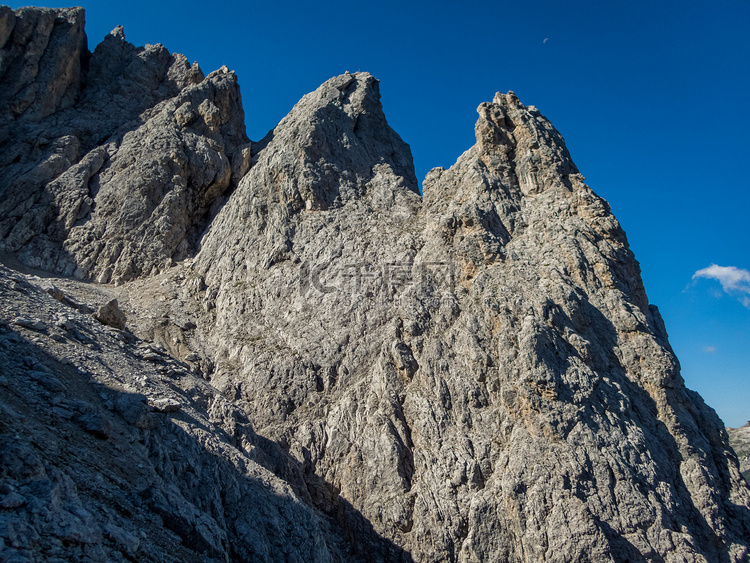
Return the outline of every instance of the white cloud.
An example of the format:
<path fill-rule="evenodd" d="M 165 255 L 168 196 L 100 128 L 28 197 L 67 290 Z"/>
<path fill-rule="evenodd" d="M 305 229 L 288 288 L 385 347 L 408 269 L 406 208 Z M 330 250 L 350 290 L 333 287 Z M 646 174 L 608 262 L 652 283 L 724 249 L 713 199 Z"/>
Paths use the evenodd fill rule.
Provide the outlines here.
<path fill-rule="evenodd" d="M 714 353 L 716 352 L 716 348 L 713 346 L 707 346 L 704 348 L 704 352 L 709 353 Z"/>
<path fill-rule="evenodd" d="M 701 269 L 695 272 L 692 277 L 694 281 L 699 278 L 714 279 L 719 281 L 724 291 L 729 294 L 737 297 L 746 307 L 750 308 L 750 271 L 732 266 L 721 266 L 713 264 L 708 267 Z"/>

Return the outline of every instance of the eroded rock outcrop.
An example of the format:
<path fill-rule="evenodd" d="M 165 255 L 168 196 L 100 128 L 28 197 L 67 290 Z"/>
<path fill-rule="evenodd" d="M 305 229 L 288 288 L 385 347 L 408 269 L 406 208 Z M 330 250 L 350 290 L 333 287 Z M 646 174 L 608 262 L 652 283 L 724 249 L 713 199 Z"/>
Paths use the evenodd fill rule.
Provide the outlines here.
<path fill-rule="evenodd" d="M 68 304 L 80 298 L 97 305 L 110 297 L 107 293 L 81 287 L 75 299 L 67 290 L 77 288 L 66 283 L 57 289 L 60 300 L 47 293 L 44 280 L 0 268 L 0 544 L 1 560 L 178 561 L 330 561 L 348 557 L 351 547 L 326 518 L 299 497 L 301 471 L 278 446 L 254 433 L 246 415 L 202 379 L 199 372 L 128 333 L 106 326 Z"/>
<path fill-rule="evenodd" d="M 116 297 L 134 335 L 153 347 L 133 360 L 138 340 L 102 341 L 102 365 L 154 363 L 164 371 L 126 369 L 114 385 L 148 386 L 154 397 L 116 413 L 107 432 L 101 416 L 78 423 L 88 440 L 117 442 L 121 416 L 151 448 L 137 454 L 161 476 L 137 493 L 182 542 L 188 554 L 251 560 L 268 556 L 294 517 L 303 519 L 279 558 L 387 561 L 743 561 L 750 557 L 750 495 L 717 414 L 685 387 L 658 310 L 648 302 L 637 262 L 610 207 L 585 184 L 556 129 L 535 109 L 508 92 L 479 107 L 475 144 L 450 168 L 430 171 L 420 197 L 408 147 L 386 123 L 375 78 L 363 72 L 335 77 L 301 100 L 268 136 L 248 149 L 235 76 L 221 70 L 206 77 L 160 47 L 133 48 L 116 29 L 80 69 L 60 78 L 62 84 L 81 84 L 79 101 L 68 107 L 63 95 L 52 113 L 7 113 L 5 123 L 19 124 L 17 140 L 45 132 L 54 149 L 28 145 L 5 165 L 6 198 L 18 198 L 20 207 L 0 207 L 3 245 L 27 264 L 94 280 L 128 282 L 107 289 L 105 303 Z M 84 321 L 63 318 L 54 330 L 28 311 L 4 331 L 58 352 L 59 336 Z M 126 517 L 108 535 L 95 504 L 84 506 L 103 535 L 145 556 L 169 561 L 168 543 L 134 544 Z M 74 128 L 108 96 L 122 110 L 113 134 Z M 80 302 L 99 286 L 59 280 L 71 295 L 48 291 L 48 308 Z M 146 65 L 159 85 L 125 117 L 139 82 L 129 82 L 130 70 Z M 104 64 L 119 87 L 96 90 L 95 61 L 109 52 L 122 65 Z M 52 394 L 72 385 L 66 378 L 26 374 L 20 363 L 16 370 Z M 282 520 L 242 507 L 274 491 Z M 185 462 L 169 447 L 168 415 L 186 436 Z M 1 500 L 26 519 L 22 485 L 15 483 Z M 5 273 L 13 299 L 41 298 Z M 236 495 L 221 499 L 207 475 L 229 480 Z M 261 488 L 242 488 L 247 474 L 264 475 Z M 108 329 L 96 323 L 87 328 L 91 343 Z M 173 468 L 192 467 L 198 481 Z M 65 22 L 79 12 L 54 12 Z M 43 540 L 48 533 L 23 519 Z"/>
<path fill-rule="evenodd" d="M 245 406 L 257 430 L 281 443 L 328 486 L 312 481 L 313 495 L 325 507 L 339 494 L 364 514 L 377 530 L 419 560 L 620 560 L 654 554 L 707 561 L 747 557 L 748 492 L 740 483 L 737 467 L 727 461 L 728 445 L 717 416 L 684 386 L 657 309 L 648 304 L 638 266 L 608 205 L 585 185 L 559 135 L 537 110 L 523 106 L 511 92 L 479 107 L 476 144 L 449 170 L 435 169 L 426 178 L 422 203 L 409 190 L 409 173 L 388 166 L 387 197 L 368 191 L 380 183 L 364 178 L 357 198 L 328 197 L 328 206 L 303 205 L 271 179 L 284 178 L 284 186 L 306 186 L 308 162 L 334 177 L 346 177 L 351 139 L 314 117 L 350 107 L 349 98 L 377 97 L 367 75 L 355 75 L 360 95 L 320 96 L 351 77 L 333 79 L 305 101 L 311 134 L 326 153 L 298 152 L 292 178 L 273 143 L 284 138 L 283 151 L 300 151 L 284 128 L 297 131 L 293 113 L 279 125 L 254 166 L 213 223 L 191 271 L 205 310 L 205 349 L 217 364 L 210 381 Z M 358 163 L 377 174 L 390 155 L 383 149 Z"/>
<path fill-rule="evenodd" d="M 161 270 L 191 254 L 207 222 L 212 206 L 246 171 L 250 153 L 236 76 L 225 68 L 204 77 L 197 64 L 190 66 L 183 55 L 171 55 L 161 44 L 137 48 L 125 41 L 122 28 L 117 28 L 90 54 L 86 49 L 82 10 L 21 9 L 16 12 L 5 10 L 7 33 L 0 70 L 6 103 L 0 110 L 0 195 L 0 245 L 27 264 L 77 278 L 119 282 Z"/>

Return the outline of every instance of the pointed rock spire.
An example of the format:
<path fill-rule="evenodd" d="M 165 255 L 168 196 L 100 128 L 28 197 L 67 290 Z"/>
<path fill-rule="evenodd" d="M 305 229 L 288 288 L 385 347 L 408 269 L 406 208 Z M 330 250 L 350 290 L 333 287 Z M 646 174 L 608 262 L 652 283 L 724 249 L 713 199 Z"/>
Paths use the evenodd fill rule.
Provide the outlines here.
<path fill-rule="evenodd" d="M 382 109 L 378 82 L 371 74 L 358 72 L 353 74 L 348 73 L 332 78 L 303 98 L 269 135 L 258 158 L 259 170 L 267 169 L 274 177 L 274 181 L 265 184 L 275 192 L 268 197 L 289 203 L 291 209 L 319 210 L 338 205 L 378 189 L 376 177 L 387 173 L 403 189 L 418 193 L 418 187 L 409 146 L 389 127 Z"/>

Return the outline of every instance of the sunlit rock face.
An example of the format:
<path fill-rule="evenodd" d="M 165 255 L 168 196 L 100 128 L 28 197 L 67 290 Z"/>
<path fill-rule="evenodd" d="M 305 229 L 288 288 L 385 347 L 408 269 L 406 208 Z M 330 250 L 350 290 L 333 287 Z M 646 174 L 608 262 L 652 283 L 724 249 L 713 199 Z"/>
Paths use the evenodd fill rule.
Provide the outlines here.
<path fill-rule="evenodd" d="M 585 184 L 560 135 L 534 106 L 524 106 L 511 91 L 479 106 L 475 144 L 449 169 L 432 169 L 419 192 L 409 148 L 385 120 L 376 79 L 366 73 L 340 75 L 306 95 L 263 141 L 248 142 L 236 76 L 224 68 L 209 75 L 158 45 L 135 49 L 117 27 L 91 54 L 87 51 L 81 10 L 0 9 L 2 100 L 0 238 L 10 265 L 32 266 L 62 277 L 51 282 L 3 269 L 3 347 L 46 358 L 51 383 L 33 362 L 14 361 L 0 400 L 34 422 L 47 420 L 46 400 L 68 401 L 75 390 L 91 394 L 86 407 L 54 409 L 69 448 L 113 447 L 127 452 L 97 467 L 94 456 L 32 451 L 37 427 L 10 418 L 0 428 L 7 443 L 37 456 L 45 478 L 75 507 L 85 533 L 72 542 L 32 517 L 35 478 L 13 468 L 4 473 L 8 528 L 29 530 L 24 541 L 5 535 L 5 549 L 72 557 L 91 549 L 110 558 L 362 561 L 743 561 L 750 557 L 750 493 L 717 415 L 684 385 L 657 307 L 650 305 L 625 234 L 606 203 Z M 126 329 L 103 325 L 90 314 L 113 300 Z M 116 478 L 131 456 L 143 466 L 131 479 Z M 101 474 L 107 495 L 88 494 L 84 484 Z M 149 523 L 148 541 L 136 533 L 140 521 Z"/>
<path fill-rule="evenodd" d="M 183 55 L 171 55 L 161 44 L 137 48 L 125 41 L 123 30 L 119 26 L 90 54 L 86 48 L 83 9 L 57 10 L 24 8 L 15 12 L 5 9 L 1 16 L 6 28 L 0 74 L 0 246 L 28 265 L 69 276 L 103 282 L 120 282 L 157 272 L 188 256 L 194 249 L 210 215 L 211 206 L 245 173 L 250 153 L 236 75 L 224 68 L 205 77 L 196 63 L 191 66 Z"/>

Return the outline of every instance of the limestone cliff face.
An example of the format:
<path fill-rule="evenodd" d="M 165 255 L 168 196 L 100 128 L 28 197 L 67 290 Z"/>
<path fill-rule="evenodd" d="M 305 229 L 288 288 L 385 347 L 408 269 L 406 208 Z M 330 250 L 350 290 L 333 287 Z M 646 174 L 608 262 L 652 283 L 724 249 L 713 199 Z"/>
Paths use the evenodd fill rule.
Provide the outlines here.
<path fill-rule="evenodd" d="M 134 48 L 116 30 L 87 58 L 77 11 L 5 11 L 2 30 L 51 19 L 68 58 L 8 31 L 3 61 L 17 60 L 21 51 L 44 51 L 37 66 L 72 69 L 55 73 L 59 100 L 44 104 L 15 86 L 3 120 L 19 151 L 1 170 L 5 190 L 0 215 L 4 248 L 24 263 L 65 275 L 122 285 L 105 287 L 125 308 L 131 333 L 193 371 L 176 397 L 190 414 L 172 421 L 199 444 L 222 431 L 231 438 L 191 450 L 185 465 L 206 473 L 205 455 L 230 460 L 233 470 L 221 469 L 222 478 L 272 473 L 258 480 L 280 498 L 281 521 L 250 505 L 252 494 L 267 495 L 262 488 L 232 485 L 238 493 L 225 500 L 218 482 L 184 479 L 163 469 L 173 453 L 161 430 L 137 429 L 161 445 L 145 456 L 161 477 L 147 490 L 168 490 L 193 519 L 178 527 L 163 523 L 198 557 L 432 561 L 743 561 L 750 557 L 750 495 L 718 416 L 683 384 L 657 307 L 650 305 L 625 234 L 606 203 L 585 184 L 559 134 L 539 112 L 508 92 L 479 107 L 475 143 L 450 169 L 429 172 L 420 198 L 409 148 L 388 125 L 381 106 L 377 80 L 365 73 L 340 75 L 304 97 L 267 137 L 250 147 L 242 127 L 243 118 L 235 76 L 222 70 L 203 78 L 198 69 L 159 47 Z M 2 63 L 10 84 L 32 84 L 23 67 Z M 108 101 L 118 108 L 109 122 L 84 126 Z M 272 555 L 280 527 L 293 526 L 283 556 Z M 147 96 L 136 96 L 143 68 L 154 69 Z M 67 280 L 67 290 L 86 297 L 98 287 Z M 168 559 L 164 544 L 148 546 L 148 557 Z M 245 502 L 250 516 L 239 526 L 218 514 L 242 515 Z M 118 385 L 151 386 L 149 378 L 132 384 L 127 369 Z M 107 345 L 101 363 L 111 365 L 118 350 Z M 51 144 L 40 148 L 32 143 L 44 132 Z M 109 80 L 96 80 L 96 72 L 112 72 Z M 58 346 L 37 337 L 37 346 Z"/>
<path fill-rule="evenodd" d="M 90 54 L 86 49 L 82 10 L 23 9 L 13 12 L 6 8 L 2 13 L 6 29 L 0 69 L 3 106 L 0 110 L 0 215 L 0 245 L 27 264 L 58 273 L 105 282 L 119 282 L 155 272 L 192 253 L 213 205 L 244 173 L 250 156 L 236 76 L 224 68 L 205 77 L 196 63 L 191 67 L 183 55 L 171 55 L 161 44 L 138 48 L 126 42 L 121 28 L 117 28 Z"/>
<path fill-rule="evenodd" d="M 384 535 L 419 560 L 616 560 L 651 553 L 717 560 L 723 552 L 740 559 L 745 551 L 748 492 L 739 483 L 737 468 L 726 461 L 727 442 L 716 415 L 684 387 L 657 308 L 648 305 L 637 264 L 609 207 L 584 184 L 559 135 L 537 110 L 523 106 L 511 92 L 479 107 L 476 144 L 449 170 L 434 169 L 426 178 L 422 202 L 410 190 L 410 170 L 397 171 L 388 146 L 367 154 L 359 197 L 345 198 L 329 183 L 307 206 L 283 186 L 294 186 L 302 193 L 314 193 L 304 171 L 312 168 L 345 178 L 358 144 L 326 121 L 307 118 L 305 135 L 298 134 L 300 108 L 309 116 L 336 115 L 342 107 L 368 116 L 377 137 L 386 122 L 357 100 L 378 97 L 370 76 L 358 75 L 333 78 L 282 121 L 233 196 L 214 221 L 192 268 L 205 310 L 205 349 L 216 364 L 209 381 L 244 406 L 257 430 L 286 446 L 307 471 L 323 478 L 326 488 L 313 481 L 313 497 L 326 505 L 335 494 L 347 499 Z M 293 139 L 322 138 L 313 145 L 296 144 Z M 292 161 L 278 158 L 284 152 L 298 152 Z M 300 173 L 289 176 L 291 161 Z"/>

